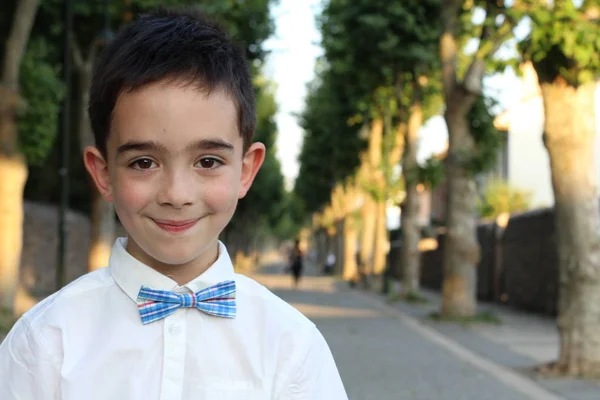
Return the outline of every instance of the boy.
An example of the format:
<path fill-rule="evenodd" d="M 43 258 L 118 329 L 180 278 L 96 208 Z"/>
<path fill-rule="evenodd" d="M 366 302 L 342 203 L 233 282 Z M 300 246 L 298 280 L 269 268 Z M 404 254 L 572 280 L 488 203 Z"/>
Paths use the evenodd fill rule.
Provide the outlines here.
<path fill-rule="evenodd" d="M 88 274 L 38 304 L 20 319 L 0 347 L 0 400 L 64 399 L 183 400 L 199 399 L 220 400 L 310 399 L 343 400 L 347 398 L 329 348 L 319 331 L 304 316 L 249 278 L 235 274 L 226 249 L 217 237 L 232 217 L 239 198 L 245 196 L 265 157 L 264 145 L 251 142 L 255 126 L 253 89 L 245 56 L 217 26 L 196 15 L 161 11 L 144 16 L 124 29 L 105 51 L 95 70 L 90 96 L 89 113 L 97 145 L 84 150 L 84 162 L 104 199 L 113 203 L 128 236 L 115 241 L 108 267 Z"/>

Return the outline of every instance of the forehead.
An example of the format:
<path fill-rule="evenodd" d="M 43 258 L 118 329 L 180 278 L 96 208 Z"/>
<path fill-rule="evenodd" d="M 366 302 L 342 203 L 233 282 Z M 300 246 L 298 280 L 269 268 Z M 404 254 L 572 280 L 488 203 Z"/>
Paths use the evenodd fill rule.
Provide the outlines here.
<path fill-rule="evenodd" d="M 147 140 L 160 141 L 168 150 L 177 152 L 184 149 L 189 143 L 204 139 L 219 139 L 230 143 L 241 150 L 242 141 L 237 122 L 237 108 L 232 98 L 224 90 L 216 89 L 208 94 L 192 86 L 175 83 L 158 82 L 130 92 L 125 92 L 120 95 L 115 105 L 108 144 L 109 151 L 129 141 L 142 141 Z"/>

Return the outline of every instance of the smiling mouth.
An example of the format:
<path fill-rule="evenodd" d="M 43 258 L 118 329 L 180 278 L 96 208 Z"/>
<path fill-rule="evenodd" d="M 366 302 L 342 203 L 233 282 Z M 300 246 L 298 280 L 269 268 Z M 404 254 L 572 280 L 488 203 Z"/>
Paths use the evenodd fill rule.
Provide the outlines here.
<path fill-rule="evenodd" d="M 153 220 L 158 227 L 168 232 L 172 233 L 176 233 L 183 232 L 193 227 L 200 219 L 193 219 L 195 220 L 177 221 L 157 220 Z"/>

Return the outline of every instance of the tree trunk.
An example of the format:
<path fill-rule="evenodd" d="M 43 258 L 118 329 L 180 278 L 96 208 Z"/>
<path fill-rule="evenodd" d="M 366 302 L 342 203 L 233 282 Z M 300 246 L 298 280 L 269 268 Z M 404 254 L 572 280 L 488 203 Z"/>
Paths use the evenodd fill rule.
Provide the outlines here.
<path fill-rule="evenodd" d="M 0 287 L 0 307 L 14 311 L 14 300 L 17 287 L 22 247 L 23 225 L 23 192 L 28 173 L 27 166 L 23 156 L 19 154 L 11 156 L 0 154 Z M 4 130 L 11 125 L 8 121 L 10 112 L 6 112 L 0 103 L 0 129 Z M 15 124 L 12 122 L 12 128 L 16 129 Z"/>
<path fill-rule="evenodd" d="M 334 267 L 334 271 L 335 275 L 342 275 L 343 271 L 345 258 L 344 247 L 344 239 L 343 220 L 340 219 L 335 221 L 335 230 L 334 241 L 336 262 Z"/>
<path fill-rule="evenodd" d="M 351 281 L 355 280 L 357 273 L 357 269 L 356 260 L 358 232 L 356 228 L 356 221 L 352 215 L 348 215 L 344 218 L 343 229 L 344 242 L 343 279 L 346 281 Z"/>
<path fill-rule="evenodd" d="M 484 60 L 480 57 L 474 57 L 461 83 L 458 78 L 457 70 L 458 48 L 459 16 L 464 2 L 456 0 L 446 0 L 442 7 L 442 17 L 443 33 L 440 38 L 440 59 L 442 63 L 442 71 L 443 91 L 446 108 L 444 115 L 448 130 L 449 149 L 445 162 L 445 167 L 448 195 L 446 217 L 447 232 L 444 247 L 444 274 L 441 313 L 444 317 L 469 317 L 475 315 L 477 306 L 476 299 L 476 264 L 479 260 L 480 252 L 476 237 L 476 184 L 472 173 L 465 168 L 467 163 L 475 152 L 474 140 L 470 133 L 467 115 L 482 89 L 482 80 L 485 69 Z M 480 48 L 485 41 L 481 41 Z"/>
<path fill-rule="evenodd" d="M 39 4 L 39 0 L 21 0 L 17 4 L 10 32 L 6 42 L 0 87 L 0 307 L 14 311 L 14 296 L 17 288 L 23 238 L 23 192 L 28 173 L 26 161 L 18 149 L 17 109 L 22 101 L 19 94 L 19 69 Z"/>
<path fill-rule="evenodd" d="M 115 239 L 116 222 L 115 221 L 113 204 L 104 200 L 97 189 L 93 188 L 91 228 L 91 238 L 88 259 L 88 270 L 91 271 L 107 266 L 112 246 Z"/>
<path fill-rule="evenodd" d="M 368 165 L 375 170 L 379 170 L 381 165 L 382 153 L 383 127 L 383 123 L 381 119 L 377 119 L 371 122 L 371 129 L 369 134 L 368 155 Z"/>
<path fill-rule="evenodd" d="M 396 132 L 392 129 L 392 113 L 390 107 L 386 104 L 383 108 L 383 127 L 382 154 L 380 167 L 381 177 L 380 189 L 381 191 L 377 204 L 377 216 L 376 229 L 375 250 L 373 266 L 374 274 L 382 277 L 381 282 L 383 290 L 387 293 L 389 281 L 387 274 L 387 255 L 389 248 L 389 240 L 387 228 L 387 202 L 391 195 L 392 168 L 391 157 L 397 138 Z"/>
<path fill-rule="evenodd" d="M 476 184 L 474 178 L 464 167 L 465 160 L 460 156 L 464 154 L 468 157 L 473 154 L 474 142 L 467 123 L 466 115 L 473 103 L 475 97 L 464 93 L 453 101 L 447 102 L 445 117 L 449 134 L 449 148 L 446 160 L 446 176 L 448 188 L 447 219 L 447 233 L 445 238 L 444 265 L 443 297 L 441 313 L 446 317 L 465 317 L 474 316 L 476 312 L 476 265 L 479 259 L 480 252 L 476 237 L 476 215 L 475 210 L 477 195 Z"/>
<path fill-rule="evenodd" d="M 313 228 L 313 239 L 312 241 L 313 249 L 315 252 L 315 257 L 314 261 L 318 270 L 321 271 L 323 268 L 325 261 L 326 254 L 325 243 L 325 238 L 323 228 L 319 227 L 315 227 L 317 228 Z"/>
<path fill-rule="evenodd" d="M 88 258 L 88 272 L 107 266 L 115 236 L 116 225 L 113 204 L 104 200 L 98 191 L 93 181 L 89 179 L 90 188 L 92 192 L 91 207 L 92 212 L 91 219 L 91 234 Z M 79 112 L 78 135 L 82 152 L 85 147 L 94 145 L 94 139 L 90 121 L 87 113 L 92 76 L 96 55 L 96 44 L 92 45 L 87 59 L 84 59 L 76 43 L 72 43 L 73 57 L 78 76 L 78 96 Z"/>
<path fill-rule="evenodd" d="M 359 270 L 363 285 L 367 286 L 369 277 L 374 273 L 374 267 L 376 247 L 377 223 L 377 203 L 372 192 L 381 179 L 378 180 L 377 173 L 381 173 L 382 146 L 383 132 L 383 124 L 380 119 L 372 120 L 369 135 L 369 143 L 367 151 L 363 160 L 363 165 L 361 168 L 364 172 L 361 178 L 369 188 L 365 194 L 364 203 L 361 211 L 362 227 L 360 238 L 360 252 L 359 256 L 360 260 Z"/>
<path fill-rule="evenodd" d="M 402 209 L 401 218 L 402 244 L 400 258 L 401 266 L 403 274 L 403 283 L 402 287 L 405 294 L 418 291 L 419 289 L 419 283 L 420 255 L 418 246 L 420 239 L 420 229 L 418 221 L 419 203 L 418 193 L 416 188 L 417 182 L 413 176 L 416 168 L 418 168 L 417 157 L 418 132 L 422 124 L 423 115 L 422 114 L 421 103 L 417 103 L 411 108 L 408 126 L 405 130 L 403 169 L 405 176 L 405 186 L 406 196 Z"/>
<path fill-rule="evenodd" d="M 360 236 L 360 273 L 363 277 L 370 274 L 372 270 L 374 249 L 375 232 L 377 213 L 376 203 L 370 195 L 366 194 L 364 198 L 364 202 L 361 211 L 362 226 Z"/>
<path fill-rule="evenodd" d="M 545 112 L 544 141 L 549 154 L 555 200 L 555 213 L 560 277 L 558 326 L 560 334 L 560 352 L 557 367 L 563 374 L 600 377 L 600 269 L 600 217 L 594 168 L 594 148 L 596 128 L 595 113 L 595 82 L 577 88 L 558 82 L 541 84 Z"/>
<path fill-rule="evenodd" d="M 385 272 L 386 262 L 386 256 L 388 248 L 388 243 L 386 213 L 386 203 L 384 200 L 376 202 L 377 211 L 375 239 L 373 261 L 373 275 L 381 275 Z"/>

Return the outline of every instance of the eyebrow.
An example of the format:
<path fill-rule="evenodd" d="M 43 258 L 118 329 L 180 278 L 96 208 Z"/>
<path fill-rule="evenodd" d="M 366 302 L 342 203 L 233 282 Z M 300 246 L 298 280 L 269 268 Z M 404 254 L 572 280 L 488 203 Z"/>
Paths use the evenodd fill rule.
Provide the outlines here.
<path fill-rule="evenodd" d="M 162 153 L 167 153 L 168 151 L 165 146 L 160 143 L 156 141 L 139 141 L 131 140 L 126 143 L 118 147 L 117 151 L 117 155 L 122 155 L 129 152 L 136 151 L 152 151 Z"/>
<path fill-rule="evenodd" d="M 220 138 L 214 139 L 204 139 L 193 142 L 186 146 L 186 151 L 195 150 L 222 150 L 228 152 L 234 152 L 234 145 Z"/>
<path fill-rule="evenodd" d="M 118 147 L 117 151 L 117 155 L 120 156 L 128 152 L 137 151 L 148 151 L 166 154 L 169 153 L 168 149 L 161 143 L 157 141 L 140 141 L 132 140 Z M 234 151 L 234 145 L 220 138 L 214 139 L 203 139 L 192 142 L 186 146 L 185 151 L 200 150 L 210 150 L 215 151 L 219 150 L 231 153 Z"/>

